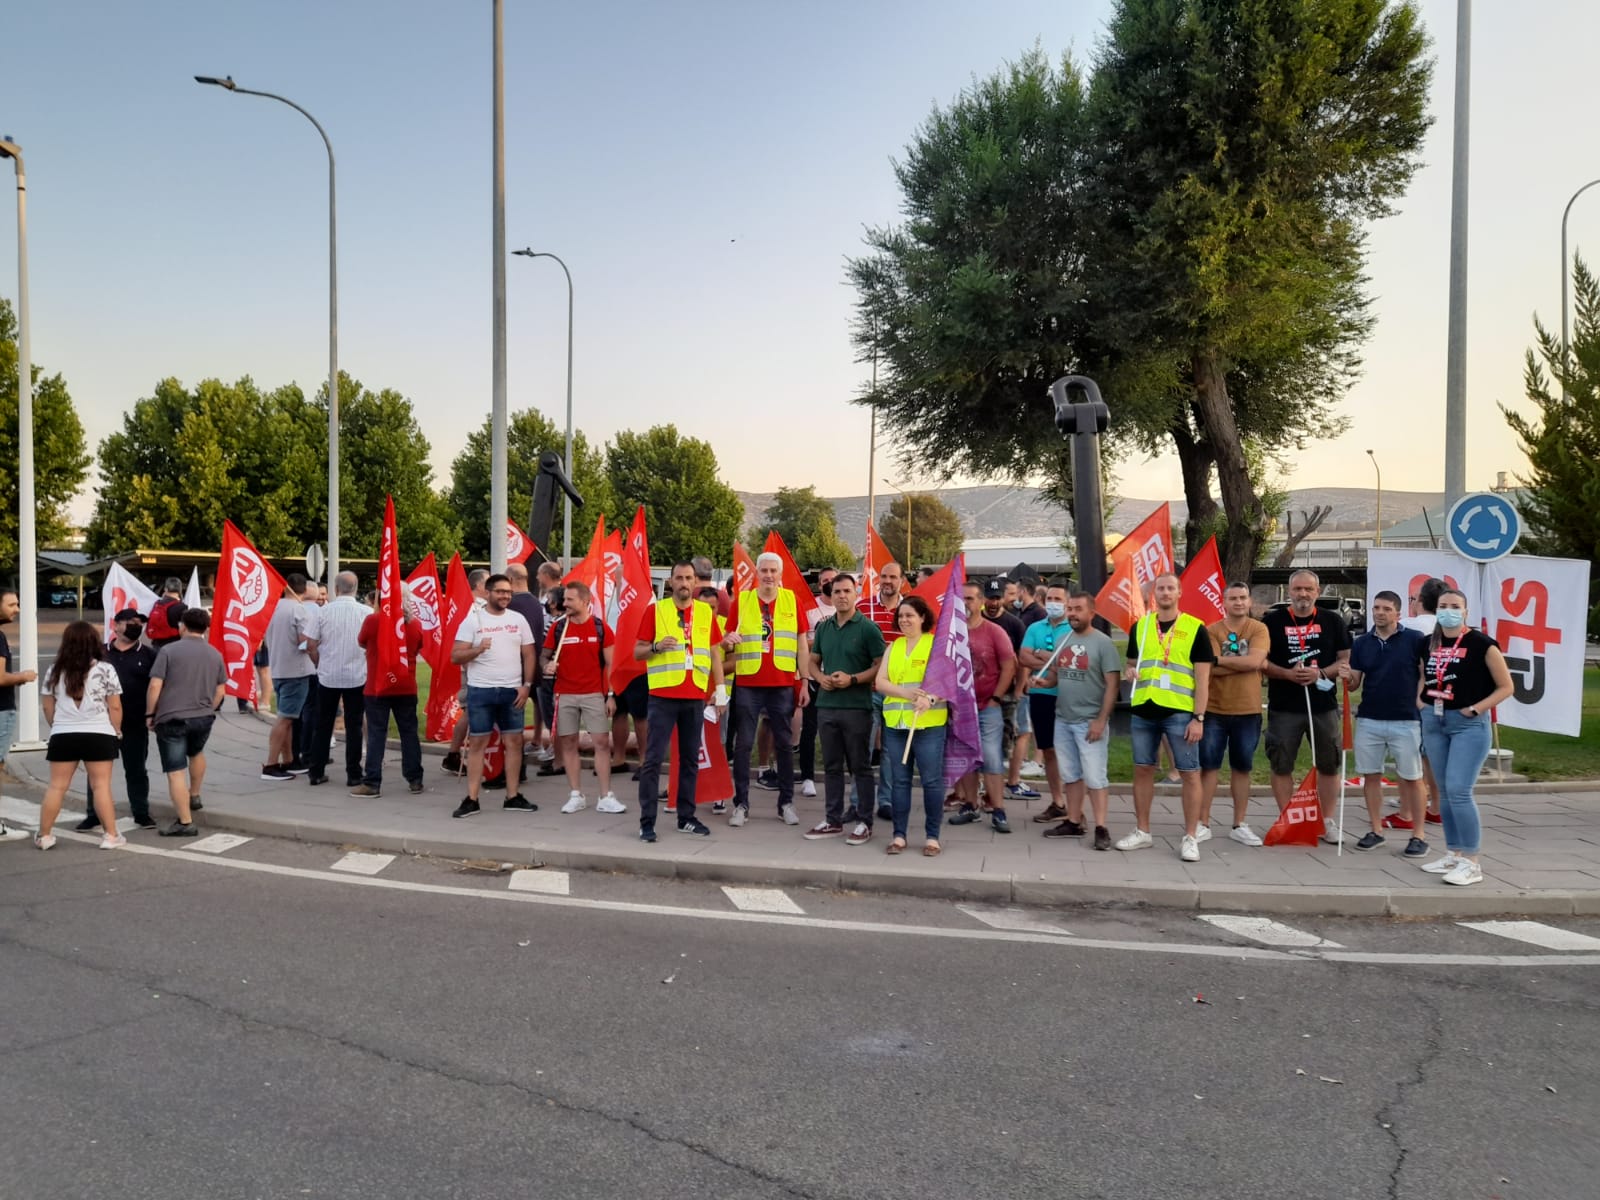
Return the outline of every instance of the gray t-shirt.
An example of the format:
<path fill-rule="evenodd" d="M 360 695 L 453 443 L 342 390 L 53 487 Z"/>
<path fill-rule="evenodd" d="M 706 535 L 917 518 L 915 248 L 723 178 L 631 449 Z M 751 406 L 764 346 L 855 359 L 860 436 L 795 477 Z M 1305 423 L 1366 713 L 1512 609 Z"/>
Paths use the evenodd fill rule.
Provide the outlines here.
<path fill-rule="evenodd" d="M 166 721 L 211 716 L 214 711 L 213 705 L 216 688 L 226 682 L 226 668 L 222 654 L 202 638 L 186 635 L 162 647 L 151 671 L 151 678 L 163 680 L 154 715 L 156 725 Z"/>
<path fill-rule="evenodd" d="M 316 666 L 302 647 L 308 622 L 307 609 L 300 600 L 284 596 L 275 608 L 263 640 L 267 652 L 268 664 L 274 679 L 282 680 L 303 678 L 316 674 Z"/>
<path fill-rule="evenodd" d="M 1080 633 L 1065 625 L 1066 634 L 1057 633 L 1057 638 L 1066 637 L 1066 645 L 1061 651 L 1054 670 L 1057 680 L 1057 717 L 1068 722 L 1091 721 L 1099 715 L 1105 697 L 1107 673 L 1120 673 L 1123 668 L 1123 656 L 1108 636 L 1092 627 Z"/>

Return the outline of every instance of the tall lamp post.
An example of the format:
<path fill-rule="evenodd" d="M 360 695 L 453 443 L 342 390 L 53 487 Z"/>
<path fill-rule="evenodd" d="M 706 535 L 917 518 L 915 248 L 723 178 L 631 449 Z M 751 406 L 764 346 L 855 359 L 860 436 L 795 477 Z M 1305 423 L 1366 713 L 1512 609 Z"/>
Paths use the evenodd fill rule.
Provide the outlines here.
<path fill-rule="evenodd" d="M 1600 184 L 1600 179 L 1595 179 L 1580 187 L 1571 197 L 1564 208 L 1561 226 L 1561 250 L 1562 258 L 1561 281 L 1561 315 L 1563 374 L 1561 385 L 1562 400 L 1566 401 L 1568 394 L 1565 379 L 1565 370 L 1570 353 L 1569 344 L 1569 284 L 1568 221 L 1573 204 L 1584 192 Z"/>
<path fill-rule="evenodd" d="M 20 670 L 38 669 L 37 581 L 38 573 L 36 534 L 32 395 L 26 227 L 26 175 L 21 148 L 7 135 L 0 143 L 0 158 L 13 160 L 16 176 L 18 294 L 17 298 L 18 340 L 18 584 L 20 645 L 18 661 Z M 22 749 L 38 746 L 40 730 L 37 684 L 24 685 L 18 695 L 17 747 Z"/>
<path fill-rule="evenodd" d="M 1377 478 L 1376 499 L 1375 536 L 1374 542 L 1377 547 L 1382 547 L 1382 498 L 1381 469 L 1372 449 L 1367 449 L 1366 453 L 1372 460 Z"/>
<path fill-rule="evenodd" d="M 882 481 L 900 493 L 905 500 L 906 506 L 906 559 L 902 566 L 904 572 L 909 573 L 916 569 L 912 561 L 911 551 L 912 541 L 912 497 L 905 489 L 889 480 Z"/>
<path fill-rule="evenodd" d="M 284 103 L 304 116 L 315 128 L 323 140 L 328 155 L 329 205 L 329 367 L 328 390 L 329 415 L 328 436 L 328 520 L 327 571 L 330 582 L 340 571 L 340 477 L 337 309 L 337 279 L 335 157 L 329 138 L 320 123 L 304 108 L 283 96 L 240 87 L 231 78 L 195 75 L 195 81 L 201 84 L 221 87 L 236 94 L 259 96 Z"/>
<path fill-rule="evenodd" d="M 530 247 L 512 252 L 516 255 L 532 258 L 548 258 L 558 263 L 566 277 L 568 297 L 565 454 L 565 468 L 568 480 L 574 478 L 573 419 L 573 338 L 574 294 L 573 283 L 569 268 L 559 256 L 550 252 L 535 252 Z M 564 534 L 562 564 L 565 569 L 571 567 L 572 513 L 571 497 L 566 496 L 564 508 Z"/>

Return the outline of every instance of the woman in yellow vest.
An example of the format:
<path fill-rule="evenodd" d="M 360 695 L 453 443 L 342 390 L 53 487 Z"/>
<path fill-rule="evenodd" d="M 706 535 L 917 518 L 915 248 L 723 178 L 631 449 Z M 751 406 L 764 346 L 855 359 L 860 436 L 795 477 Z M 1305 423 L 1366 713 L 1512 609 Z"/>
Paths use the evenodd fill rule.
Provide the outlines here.
<path fill-rule="evenodd" d="M 924 856 L 935 857 L 941 852 L 939 838 L 945 792 L 944 756 L 948 708 L 944 700 L 921 689 L 934 643 L 934 618 L 929 605 L 919 596 L 903 597 L 896 610 L 896 624 L 903 636 L 891 643 L 880 667 L 874 687 L 883 697 L 884 730 L 882 760 L 889 789 L 894 833 L 886 853 L 896 856 L 906 848 L 911 802 L 911 763 L 905 762 L 907 742 L 922 785 L 925 820 Z"/>

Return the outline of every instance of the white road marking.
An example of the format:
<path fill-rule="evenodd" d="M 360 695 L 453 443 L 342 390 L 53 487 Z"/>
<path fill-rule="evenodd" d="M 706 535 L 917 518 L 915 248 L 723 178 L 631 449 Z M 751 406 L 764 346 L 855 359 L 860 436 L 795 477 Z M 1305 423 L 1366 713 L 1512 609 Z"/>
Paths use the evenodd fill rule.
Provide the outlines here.
<path fill-rule="evenodd" d="M 781 889 L 771 888 L 751 888 L 724 886 L 720 888 L 737 909 L 750 912 L 775 913 L 797 915 L 804 915 L 804 910 Z"/>
<path fill-rule="evenodd" d="M 378 874 L 395 860 L 395 855 L 353 851 L 346 854 L 332 865 L 333 870 L 341 871 L 370 876 Z"/>
<path fill-rule="evenodd" d="M 222 833 L 216 833 L 174 848 L 182 850 L 195 851 L 212 855 L 218 855 L 251 841 L 251 837 Z"/>
<path fill-rule="evenodd" d="M 1266 918 L 1227 914 L 1200 914 L 1198 919 L 1239 936 L 1270 945 L 1288 947 L 1342 949 L 1341 944 Z"/>
<path fill-rule="evenodd" d="M 560 896 L 568 896 L 570 891 L 570 877 L 567 872 L 538 869 L 521 869 L 512 872 L 508 887 L 514 891 Z"/>
<path fill-rule="evenodd" d="M 1012 931 L 1039 932 L 1071 937 L 1071 933 L 1052 922 L 1020 908 L 995 906 L 957 905 L 959 911 L 993 928 Z"/>
<path fill-rule="evenodd" d="M 1586 935 L 1531 921 L 1486 921 L 1482 922 L 1458 922 L 1462 927 L 1535 945 L 1547 950 L 1562 951 L 1600 951 L 1600 938 Z"/>

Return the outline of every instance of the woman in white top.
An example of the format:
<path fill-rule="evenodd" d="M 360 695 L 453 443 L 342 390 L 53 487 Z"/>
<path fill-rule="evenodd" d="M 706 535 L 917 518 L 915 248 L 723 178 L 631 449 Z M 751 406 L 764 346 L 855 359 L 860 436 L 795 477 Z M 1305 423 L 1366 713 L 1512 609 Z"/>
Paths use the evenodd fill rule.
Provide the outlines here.
<path fill-rule="evenodd" d="M 60 811 L 66 790 L 79 763 L 83 763 L 95 801 L 95 810 L 105 832 L 99 847 L 110 850 L 126 845 L 126 838 L 117 833 L 111 787 L 112 765 L 118 756 L 121 719 L 121 684 L 113 667 L 103 660 L 104 648 L 97 628 L 86 621 L 74 621 L 64 630 L 57 657 L 45 680 L 44 715 L 51 728 L 46 757 L 50 765 L 50 779 L 41 808 L 40 825 L 34 842 L 41 851 L 51 849 L 57 841 L 51 830 Z"/>

